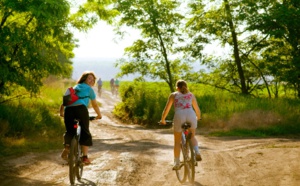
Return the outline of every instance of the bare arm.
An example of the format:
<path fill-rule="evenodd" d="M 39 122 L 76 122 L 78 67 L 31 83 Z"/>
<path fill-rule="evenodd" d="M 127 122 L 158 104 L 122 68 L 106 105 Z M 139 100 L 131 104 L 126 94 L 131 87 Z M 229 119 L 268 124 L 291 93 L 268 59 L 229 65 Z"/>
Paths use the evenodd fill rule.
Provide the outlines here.
<path fill-rule="evenodd" d="M 92 100 L 91 99 L 91 103 L 93 108 L 97 114 L 96 120 L 97 119 L 101 119 L 102 117 L 99 106 L 98 105 L 96 99 Z"/>
<path fill-rule="evenodd" d="M 62 103 L 59 110 L 60 112 L 60 116 L 63 117 L 64 117 L 64 107 Z"/>
<path fill-rule="evenodd" d="M 169 112 L 174 101 L 174 94 L 170 94 L 170 95 L 167 102 L 162 114 L 161 121 L 162 124 L 166 124 L 165 119 Z"/>
<path fill-rule="evenodd" d="M 192 103 L 193 107 L 195 111 L 197 118 L 197 120 L 200 120 L 201 118 L 201 112 L 196 99 L 194 95 L 193 94 Z"/>

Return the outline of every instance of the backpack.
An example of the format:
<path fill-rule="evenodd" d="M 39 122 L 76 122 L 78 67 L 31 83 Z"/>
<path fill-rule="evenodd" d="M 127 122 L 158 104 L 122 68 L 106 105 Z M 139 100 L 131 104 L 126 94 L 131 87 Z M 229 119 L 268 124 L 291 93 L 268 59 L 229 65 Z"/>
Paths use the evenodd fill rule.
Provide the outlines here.
<path fill-rule="evenodd" d="M 73 89 L 73 87 L 69 87 L 66 92 L 64 96 L 63 97 L 63 106 L 67 106 L 73 103 L 79 99 L 81 99 L 89 97 L 90 96 L 80 97 L 77 95 L 76 94 L 76 90 Z"/>

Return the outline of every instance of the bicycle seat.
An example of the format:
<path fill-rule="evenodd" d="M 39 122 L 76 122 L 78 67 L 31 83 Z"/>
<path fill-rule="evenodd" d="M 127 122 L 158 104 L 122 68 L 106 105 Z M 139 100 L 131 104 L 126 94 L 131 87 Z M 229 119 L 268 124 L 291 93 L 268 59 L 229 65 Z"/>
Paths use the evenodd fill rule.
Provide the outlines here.
<path fill-rule="evenodd" d="M 183 123 L 181 127 L 183 129 L 189 129 L 191 126 L 191 124 L 189 123 Z"/>

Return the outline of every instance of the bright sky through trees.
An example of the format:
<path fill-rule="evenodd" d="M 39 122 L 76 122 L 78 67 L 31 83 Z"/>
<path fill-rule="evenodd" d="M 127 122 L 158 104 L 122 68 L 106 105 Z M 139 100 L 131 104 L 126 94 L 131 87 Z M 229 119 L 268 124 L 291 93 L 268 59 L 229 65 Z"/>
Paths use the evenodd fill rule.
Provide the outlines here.
<path fill-rule="evenodd" d="M 125 48 L 131 46 L 135 40 L 137 40 L 140 36 L 139 31 L 129 28 L 128 27 L 127 34 L 123 39 L 118 39 L 118 37 L 113 30 L 113 26 L 108 25 L 105 21 L 99 21 L 94 27 L 86 32 L 86 33 L 75 30 L 74 33 L 75 38 L 79 40 L 78 45 L 80 46 L 74 49 L 75 58 L 122 58 Z M 224 52 L 224 48 L 219 47 L 217 43 L 214 43 L 206 46 L 203 52 L 207 54 L 212 54 L 222 56 L 228 54 L 228 50 Z M 74 12 L 77 10 L 76 7 L 85 2 L 85 0 L 69 0 L 74 7 L 73 7 L 71 11 Z"/>
<path fill-rule="evenodd" d="M 124 52 L 124 48 L 131 46 L 133 42 L 139 38 L 140 36 L 138 31 L 132 29 L 128 29 L 128 34 L 122 39 L 118 39 L 118 36 L 116 36 L 112 26 L 109 25 L 103 21 L 99 21 L 92 29 L 85 33 L 84 32 L 74 31 L 75 38 L 80 39 L 78 43 L 79 47 L 74 49 L 75 58 L 121 58 Z M 207 46 L 204 51 L 206 53 L 213 54 L 217 54 L 221 56 L 227 54 L 225 53 L 229 51 L 225 51 L 219 47 L 217 47 L 218 43 L 214 43 Z"/>
<path fill-rule="evenodd" d="M 75 57 L 84 58 L 121 58 L 123 54 L 126 47 L 131 46 L 133 42 L 139 37 L 139 33 L 134 30 L 130 30 L 126 36 L 121 40 L 116 36 L 113 30 L 113 27 L 109 25 L 102 21 L 100 21 L 90 30 L 86 33 L 77 31 L 74 32 L 75 38 L 79 39 L 79 47 L 74 50 Z"/>

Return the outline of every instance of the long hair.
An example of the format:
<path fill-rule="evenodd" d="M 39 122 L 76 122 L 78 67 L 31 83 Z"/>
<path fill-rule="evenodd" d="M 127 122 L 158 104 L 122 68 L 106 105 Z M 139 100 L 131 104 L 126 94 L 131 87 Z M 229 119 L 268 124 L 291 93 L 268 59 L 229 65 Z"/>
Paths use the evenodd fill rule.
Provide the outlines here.
<path fill-rule="evenodd" d="M 176 86 L 182 94 L 185 94 L 189 92 L 186 81 L 182 80 L 178 80 L 176 83 Z"/>
<path fill-rule="evenodd" d="M 94 77 L 94 84 L 96 80 L 96 77 L 94 73 L 95 72 L 90 71 L 86 71 L 84 72 L 83 73 L 77 82 L 77 84 L 79 84 L 85 82 L 88 76 L 91 75 Z"/>

